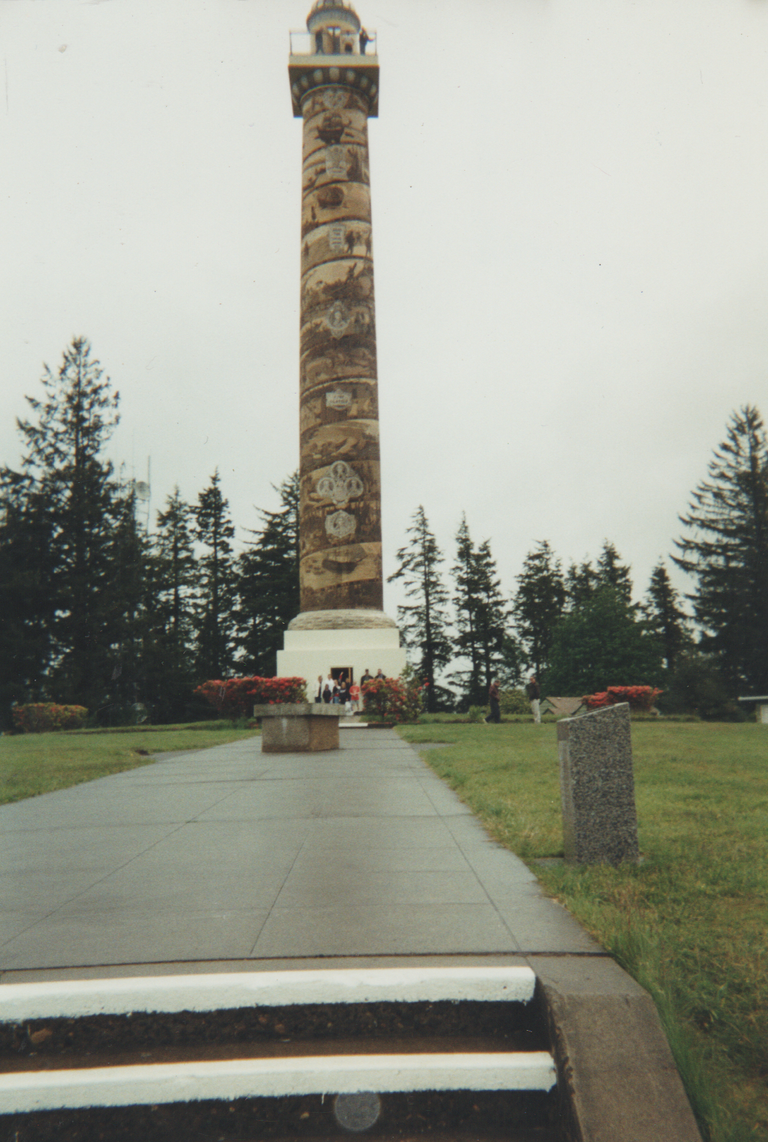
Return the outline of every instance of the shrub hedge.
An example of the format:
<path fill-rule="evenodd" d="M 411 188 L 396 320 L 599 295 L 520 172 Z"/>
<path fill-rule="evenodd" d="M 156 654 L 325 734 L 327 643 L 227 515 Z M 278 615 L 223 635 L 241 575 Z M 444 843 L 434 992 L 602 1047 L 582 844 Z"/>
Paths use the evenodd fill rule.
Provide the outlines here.
<path fill-rule="evenodd" d="M 306 680 L 296 677 L 276 678 L 244 677 L 224 680 L 210 680 L 197 687 L 193 693 L 201 696 L 214 706 L 220 716 L 232 720 L 252 716 L 254 704 L 274 704 L 306 702 Z"/>
<path fill-rule="evenodd" d="M 13 706 L 12 713 L 14 726 L 17 731 L 25 733 L 38 733 L 80 729 L 85 727 L 88 715 L 87 708 L 76 705 L 62 705 L 55 703 L 29 703 Z"/>

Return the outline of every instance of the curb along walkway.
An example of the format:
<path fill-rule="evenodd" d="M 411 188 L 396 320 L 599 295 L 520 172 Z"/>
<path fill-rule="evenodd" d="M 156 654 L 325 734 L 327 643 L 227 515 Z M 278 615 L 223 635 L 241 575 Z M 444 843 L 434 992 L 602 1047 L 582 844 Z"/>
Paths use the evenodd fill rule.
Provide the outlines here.
<path fill-rule="evenodd" d="M 546 898 L 524 863 L 491 841 L 465 806 L 394 731 L 343 732 L 339 752 L 262 756 L 259 738 L 156 760 L 155 764 L 0 808 L 0 984 L 55 979 L 319 967 L 529 963 L 546 997 L 560 1067 L 573 1071 L 580 1130 L 590 1121 L 588 1139 L 694 1142 L 698 1137 L 651 1000 L 602 950 L 561 906 Z"/>

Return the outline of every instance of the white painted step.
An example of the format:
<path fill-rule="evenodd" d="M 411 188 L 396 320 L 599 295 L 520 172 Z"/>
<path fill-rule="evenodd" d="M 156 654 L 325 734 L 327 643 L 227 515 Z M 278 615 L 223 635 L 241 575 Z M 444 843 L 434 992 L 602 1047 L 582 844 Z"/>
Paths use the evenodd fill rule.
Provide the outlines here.
<path fill-rule="evenodd" d="M 390 969 L 345 969 L 211 974 L 45 982 L 0 985 L 0 1022 L 20 1022 L 32 1019 L 153 1012 L 214 1011 L 259 1006 L 271 1007 L 316 1004 L 359 1004 L 383 1002 L 495 1001 L 530 1002 L 534 993 L 535 975 L 529 967 L 473 967 L 469 966 Z"/>
<path fill-rule="evenodd" d="M 381 1093 L 461 1090 L 484 1091 L 551 1090 L 556 1080 L 554 1062 L 547 1052 L 525 1053 L 378 1055 L 251 1059 L 54 1071 L 10 1073 L 0 1076 L 0 1114 L 95 1107 L 149 1105 L 210 1099 L 227 1100 L 255 1097 L 372 1092 Z"/>

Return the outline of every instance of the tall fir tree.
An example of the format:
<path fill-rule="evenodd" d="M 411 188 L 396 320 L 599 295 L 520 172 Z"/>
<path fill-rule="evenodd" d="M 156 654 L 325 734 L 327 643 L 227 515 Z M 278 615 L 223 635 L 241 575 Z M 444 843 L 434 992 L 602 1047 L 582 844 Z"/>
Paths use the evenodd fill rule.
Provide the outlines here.
<path fill-rule="evenodd" d="M 621 563 L 621 558 L 612 542 L 605 540 L 597 565 L 597 573 L 600 584 L 613 588 L 622 600 L 627 604 L 631 604 L 633 587 L 629 567 Z"/>
<path fill-rule="evenodd" d="M 513 603 L 513 612 L 528 666 L 538 676 L 543 673 L 549 661 L 555 629 L 564 612 L 566 600 L 566 588 L 561 565 L 547 541 L 539 541 L 536 549 L 526 556 L 521 574 L 517 576 L 518 587 Z"/>
<path fill-rule="evenodd" d="M 234 528 L 229 513 L 229 506 L 221 491 L 218 469 L 212 475 L 210 484 L 199 495 L 194 511 L 194 539 L 205 549 L 198 563 L 200 588 L 197 603 L 196 677 L 201 680 L 221 679 L 232 671 L 235 628 L 236 588 L 236 570 L 232 543 Z"/>
<path fill-rule="evenodd" d="M 193 549 L 192 510 L 182 499 L 177 486 L 167 498 L 165 509 L 157 514 L 156 530 L 153 536 L 148 571 L 143 655 L 147 697 L 155 719 L 162 722 L 182 720 L 189 711 L 194 679 L 194 621 L 198 588 L 198 571 Z"/>
<path fill-rule="evenodd" d="M 452 572 L 456 587 L 454 598 L 457 635 L 454 642 L 458 653 L 469 659 L 469 669 L 455 672 L 453 679 L 463 685 L 465 701 L 471 704 L 485 704 L 492 679 L 500 673 L 508 613 L 500 588 L 500 584 L 488 539 L 475 548 L 465 517 L 463 517 L 456 537 L 457 547 L 456 559 Z"/>
<path fill-rule="evenodd" d="M 768 691 L 768 449 L 764 424 L 757 408 L 748 405 L 732 414 L 725 437 L 708 465 L 708 477 L 694 490 L 688 512 L 679 518 L 688 532 L 675 543 L 681 554 L 673 557 L 675 563 L 697 580 L 697 589 L 691 596 L 695 618 L 702 628 L 702 649 L 715 655 L 727 684 L 735 691 L 742 689 L 759 695 Z"/>
<path fill-rule="evenodd" d="M 448 593 L 442 582 L 439 569 L 444 557 L 430 528 L 423 506 L 419 505 L 407 530 L 411 541 L 396 552 L 401 564 L 387 581 L 403 580 L 405 595 L 414 602 L 398 605 L 398 618 L 406 646 L 416 652 L 415 670 L 426 685 L 426 710 L 435 712 L 440 704 L 436 678 L 438 671 L 448 665 L 454 653 L 449 634 Z"/>
<path fill-rule="evenodd" d="M 295 472 L 274 489 L 280 494 L 281 507 L 275 511 L 260 510 L 262 529 L 251 532 L 256 538 L 238 558 L 238 607 L 237 611 L 239 660 L 245 673 L 265 677 L 275 677 L 277 651 L 282 649 L 284 633 L 290 622 L 300 611 L 299 542 L 299 473 Z"/>
<path fill-rule="evenodd" d="M 43 623 L 47 626 L 46 666 L 40 689 L 55 700 L 86 705 L 94 713 L 107 701 L 111 679 L 119 659 L 125 615 L 119 595 L 116 532 L 125 509 L 125 496 L 103 451 L 117 423 L 118 398 L 85 338 L 75 338 L 65 351 L 58 373 L 44 366 L 42 398 L 26 398 L 36 418 L 17 422 L 26 448 L 19 471 L 5 467 L 1 474 L 5 523 L 24 527 L 27 538 L 12 541 L 24 567 L 32 543 L 38 548 L 39 568 L 31 596 L 37 599 L 36 613 L 25 616 L 28 631 L 39 634 Z"/>
<path fill-rule="evenodd" d="M 50 589 L 50 524 L 35 495 L 30 495 L 24 481 L 12 482 L 0 488 L 0 611 L 4 618 L 0 626 L 0 728 L 11 728 L 11 706 L 15 703 L 44 700 L 46 696 L 46 673 L 50 657 L 51 635 L 55 606 Z"/>
<path fill-rule="evenodd" d="M 630 606 L 633 586 L 629 567 L 621 563 L 621 558 L 612 542 L 605 540 L 596 567 L 590 559 L 579 564 L 571 563 L 565 577 L 567 610 L 572 611 L 582 606 L 591 600 L 598 591 L 605 587 L 613 589 Z"/>
<path fill-rule="evenodd" d="M 634 610 L 615 587 L 603 584 L 587 599 L 563 618 L 556 628 L 549 665 L 542 682 L 548 694 L 577 697 L 604 690 L 610 685 L 657 685 L 661 679 L 661 655 L 658 642 L 635 617 Z"/>
<path fill-rule="evenodd" d="M 121 724 L 134 719 L 140 709 L 144 710 L 147 696 L 146 689 L 144 644 L 147 618 L 146 603 L 149 554 L 146 533 L 137 523 L 135 491 L 132 483 L 125 487 L 112 537 L 112 561 L 114 569 L 111 586 L 112 620 L 110 624 L 112 632 L 112 667 L 105 699 L 99 721 Z"/>
<path fill-rule="evenodd" d="M 660 560 L 652 572 L 645 603 L 642 608 L 648 629 L 654 634 L 661 647 L 666 667 L 669 671 L 673 671 L 678 657 L 683 649 L 693 644 L 688 630 L 689 618 L 679 605 L 679 594 L 672 583 L 664 563 Z"/>
<path fill-rule="evenodd" d="M 567 570 L 565 578 L 566 596 L 566 607 L 569 612 L 574 610 L 588 602 L 594 595 L 599 585 L 599 574 L 589 559 L 580 564 L 572 563 Z"/>

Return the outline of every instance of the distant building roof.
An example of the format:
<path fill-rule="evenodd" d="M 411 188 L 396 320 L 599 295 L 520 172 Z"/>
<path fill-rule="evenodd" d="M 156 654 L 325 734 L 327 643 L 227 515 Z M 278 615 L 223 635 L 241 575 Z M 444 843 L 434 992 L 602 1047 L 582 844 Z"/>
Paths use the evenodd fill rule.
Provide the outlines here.
<path fill-rule="evenodd" d="M 572 717 L 581 711 L 587 709 L 582 697 L 548 697 L 544 698 L 541 704 L 541 712 L 552 712 L 556 717 L 561 718 Z"/>

